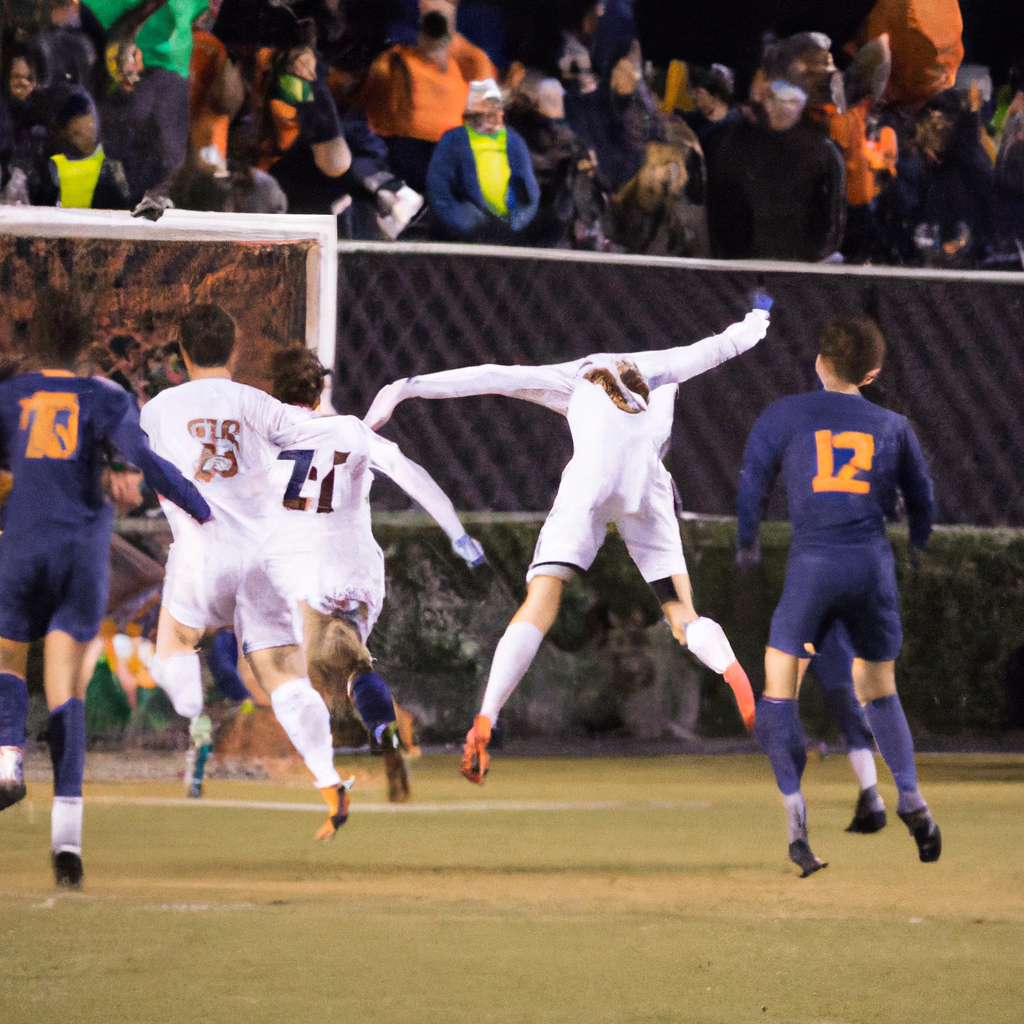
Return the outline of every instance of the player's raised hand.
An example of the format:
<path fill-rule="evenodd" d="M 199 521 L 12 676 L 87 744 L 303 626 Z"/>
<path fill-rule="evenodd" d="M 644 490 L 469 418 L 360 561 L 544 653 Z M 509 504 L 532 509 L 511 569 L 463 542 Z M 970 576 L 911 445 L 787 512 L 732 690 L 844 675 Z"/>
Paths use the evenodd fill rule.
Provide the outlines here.
<path fill-rule="evenodd" d="M 388 422 L 395 408 L 403 399 L 403 390 L 408 378 L 403 378 L 381 388 L 374 399 L 363 421 L 371 430 L 376 430 Z"/>
<path fill-rule="evenodd" d="M 752 309 L 768 312 L 772 308 L 774 301 L 773 297 L 763 288 L 759 288 L 750 294 L 749 298 Z"/>
<path fill-rule="evenodd" d="M 452 550 L 472 567 L 478 567 L 486 562 L 486 556 L 480 543 L 468 534 L 464 534 L 452 542 Z"/>

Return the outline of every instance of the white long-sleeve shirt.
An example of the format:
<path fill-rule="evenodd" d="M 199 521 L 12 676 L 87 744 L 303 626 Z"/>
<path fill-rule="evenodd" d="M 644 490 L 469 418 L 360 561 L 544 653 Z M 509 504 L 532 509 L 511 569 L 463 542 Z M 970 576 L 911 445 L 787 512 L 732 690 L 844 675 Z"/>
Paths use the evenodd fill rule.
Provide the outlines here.
<path fill-rule="evenodd" d="M 529 401 L 567 416 L 574 447 L 573 457 L 563 472 L 558 500 L 593 508 L 613 500 L 620 514 L 636 513 L 654 476 L 666 473 L 661 463 L 670 439 L 677 385 L 752 348 L 766 333 L 769 321 L 767 311 L 755 310 L 722 333 L 687 346 L 624 354 L 597 354 L 569 362 L 536 367 L 487 364 L 413 377 L 390 384 L 380 391 L 363 421 L 375 429 L 387 421 L 397 404 L 409 398 L 452 398 L 494 393 Z M 646 410 L 632 415 L 616 406 L 601 387 L 584 378 L 593 367 L 617 362 L 632 362 L 644 376 L 651 391 Z"/>

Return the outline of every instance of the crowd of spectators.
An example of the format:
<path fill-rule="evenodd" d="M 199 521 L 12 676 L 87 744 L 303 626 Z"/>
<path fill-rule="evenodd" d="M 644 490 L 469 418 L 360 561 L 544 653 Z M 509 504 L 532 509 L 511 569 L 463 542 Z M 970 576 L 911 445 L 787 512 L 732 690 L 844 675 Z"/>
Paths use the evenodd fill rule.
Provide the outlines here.
<path fill-rule="evenodd" d="M 837 43 L 816 31 L 764 39 L 759 61 L 747 68 L 697 67 L 679 60 L 661 69 L 644 60 L 630 0 L 552 0 L 551 37 L 518 60 L 515 6 L 492 0 L 40 0 L 0 0 L 0 203 L 132 210 L 154 218 L 171 205 L 201 211 L 335 213 L 341 237 L 376 240 L 453 240 L 665 255 L 1019 268 L 1024 262 L 1024 65 L 990 70 L 964 64 L 958 0 L 878 0 L 854 38 Z"/>

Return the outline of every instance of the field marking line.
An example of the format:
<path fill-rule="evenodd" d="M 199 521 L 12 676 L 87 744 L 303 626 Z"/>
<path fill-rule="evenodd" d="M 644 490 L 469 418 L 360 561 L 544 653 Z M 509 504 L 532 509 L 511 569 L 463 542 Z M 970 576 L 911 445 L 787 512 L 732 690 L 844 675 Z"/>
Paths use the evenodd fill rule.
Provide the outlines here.
<path fill-rule="evenodd" d="M 412 803 L 398 804 L 382 803 L 352 804 L 352 813 L 417 814 L 460 813 L 464 812 L 583 811 L 598 812 L 632 810 L 707 810 L 713 805 L 708 801 L 598 801 L 578 802 L 556 801 L 484 801 L 448 803 Z M 280 802 L 203 798 L 199 799 L 160 797 L 90 796 L 85 798 L 86 804 L 118 806 L 202 807 L 228 809 L 293 811 L 324 813 L 324 806 L 316 803 Z"/>

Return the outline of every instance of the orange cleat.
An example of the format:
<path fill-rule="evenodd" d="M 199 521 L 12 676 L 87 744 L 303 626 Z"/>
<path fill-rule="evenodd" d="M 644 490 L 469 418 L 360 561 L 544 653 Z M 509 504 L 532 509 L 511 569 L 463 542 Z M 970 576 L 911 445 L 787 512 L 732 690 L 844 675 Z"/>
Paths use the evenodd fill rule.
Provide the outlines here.
<path fill-rule="evenodd" d="M 482 785 L 489 769 L 489 757 L 486 748 L 491 736 L 491 721 L 487 716 L 479 715 L 475 718 L 473 726 L 467 734 L 460 770 L 462 775 L 470 782 Z"/>
<path fill-rule="evenodd" d="M 738 707 L 748 733 L 753 733 L 755 718 L 755 702 L 751 685 L 746 673 L 738 661 L 734 660 L 726 669 L 723 674 L 725 680 L 733 691 Z"/>
<path fill-rule="evenodd" d="M 345 824 L 349 813 L 350 803 L 348 792 L 355 781 L 354 777 L 342 782 L 338 786 L 322 788 L 320 791 L 328 807 L 328 818 L 318 831 L 316 838 L 320 840 L 327 839 L 334 835 L 341 826 Z"/>

